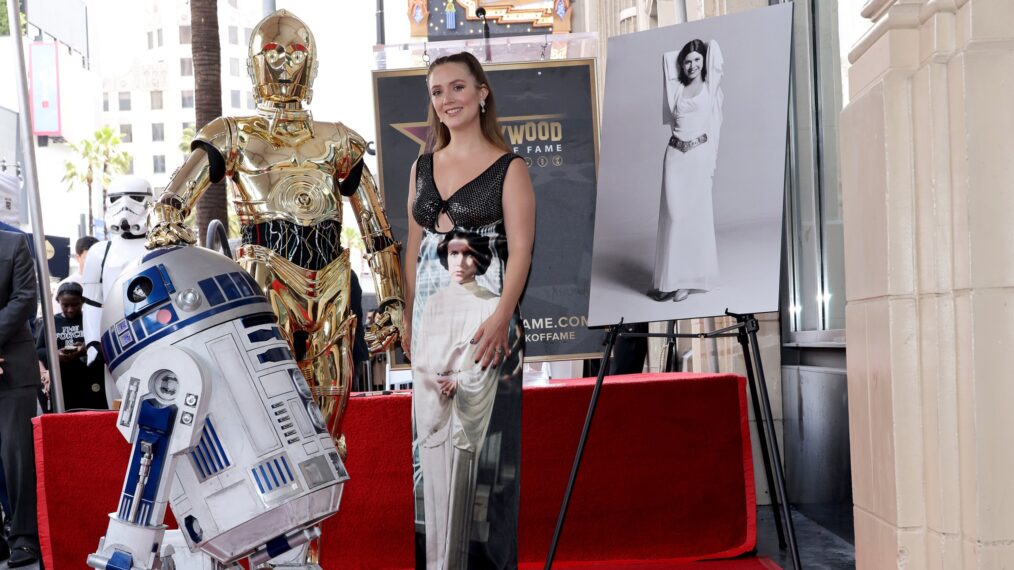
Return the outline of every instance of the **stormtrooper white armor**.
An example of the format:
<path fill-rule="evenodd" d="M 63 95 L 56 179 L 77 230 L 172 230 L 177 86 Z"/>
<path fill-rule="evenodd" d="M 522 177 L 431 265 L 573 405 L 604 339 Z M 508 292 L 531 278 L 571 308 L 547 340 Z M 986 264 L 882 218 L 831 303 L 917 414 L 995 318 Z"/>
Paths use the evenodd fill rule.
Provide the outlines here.
<path fill-rule="evenodd" d="M 229 568 L 247 556 L 252 569 L 318 536 L 314 525 L 337 511 L 343 486 L 348 477 L 320 411 L 266 300 L 256 282 L 231 259 L 202 247 L 178 246 L 151 251 L 126 269 L 112 285 L 102 311 L 101 349 L 123 399 L 116 426 L 133 447 L 119 503 L 96 553 L 87 557 L 89 567 L 108 570 L 205 569 Z M 168 502 L 179 524 L 182 537 L 168 537 L 163 521 Z"/>
<path fill-rule="evenodd" d="M 89 250 L 82 276 L 83 293 L 85 301 L 82 313 L 85 342 L 91 346 L 99 341 L 102 304 L 118 275 L 127 264 L 145 254 L 144 239 L 148 229 L 147 210 L 153 199 L 152 185 L 143 178 L 135 176 L 122 176 L 113 180 L 107 193 L 105 221 L 108 239 L 97 243 Z M 105 390 L 108 404 L 119 397 L 112 378 L 107 373 Z M 88 350 L 88 361 L 92 362 L 98 353 L 94 347 Z"/>

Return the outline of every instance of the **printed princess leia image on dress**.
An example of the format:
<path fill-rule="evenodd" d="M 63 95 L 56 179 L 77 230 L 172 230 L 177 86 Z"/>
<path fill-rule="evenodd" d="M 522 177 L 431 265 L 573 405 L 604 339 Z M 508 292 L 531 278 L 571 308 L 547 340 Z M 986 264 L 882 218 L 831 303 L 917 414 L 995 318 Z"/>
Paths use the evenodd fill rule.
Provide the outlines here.
<path fill-rule="evenodd" d="M 720 277 L 712 191 L 722 122 L 723 93 L 720 84 L 722 76 L 723 58 L 717 42 L 694 39 L 677 51 L 666 52 L 663 56 L 663 122 L 672 128 L 664 156 L 658 235 L 652 290 L 647 294 L 657 301 L 684 301 L 690 294 L 706 292 L 718 286 Z"/>
<path fill-rule="evenodd" d="M 522 337 L 516 314 L 507 339 L 512 349 L 501 364 L 484 369 L 476 360 L 476 345 L 470 342 L 481 325 L 493 314 L 499 302 L 506 257 L 506 238 L 499 223 L 476 230 L 424 231 L 418 262 L 412 338 L 414 445 L 414 471 L 417 534 L 424 535 L 426 569 L 489 568 L 517 567 L 516 533 L 519 491 Z"/>

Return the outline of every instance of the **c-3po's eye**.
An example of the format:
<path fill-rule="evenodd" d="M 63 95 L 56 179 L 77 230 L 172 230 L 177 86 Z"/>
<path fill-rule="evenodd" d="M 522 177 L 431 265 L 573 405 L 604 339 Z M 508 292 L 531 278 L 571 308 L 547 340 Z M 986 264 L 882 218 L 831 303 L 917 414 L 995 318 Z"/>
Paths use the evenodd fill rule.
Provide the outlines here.
<path fill-rule="evenodd" d="M 268 43 L 263 46 L 262 49 L 263 52 L 271 52 L 276 51 L 279 46 L 278 45 L 278 44 L 271 42 L 273 43 Z"/>

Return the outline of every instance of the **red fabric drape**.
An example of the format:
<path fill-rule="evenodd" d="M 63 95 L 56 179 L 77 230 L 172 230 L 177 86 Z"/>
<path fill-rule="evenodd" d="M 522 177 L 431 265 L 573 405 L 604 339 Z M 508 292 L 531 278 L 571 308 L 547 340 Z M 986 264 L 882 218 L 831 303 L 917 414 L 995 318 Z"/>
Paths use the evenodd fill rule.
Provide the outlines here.
<path fill-rule="evenodd" d="M 675 568 L 693 560 L 734 557 L 752 550 L 755 542 L 755 495 L 744 378 L 732 375 L 667 374 L 607 377 L 556 557 L 559 567 L 644 568 Z M 345 421 L 351 479 L 345 486 L 340 513 L 325 523 L 322 561 L 325 568 L 409 568 L 414 566 L 413 516 L 410 452 L 410 395 L 397 394 L 351 398 Z M 129 449 L 116 429 L 113 412 L 48 415 L 35 420 L 38 475 L 40 531 L 46 566 L 53 570 L 82 568 L 87 554 L 95 550 L 107 524 L 106 515 L 116 509 Z M 522 498 L 519 534 L 521 563 L 539 567 L 547 552 L 594 382 L 584 378 L 524 389 Z M 712 569 L 763 568 L 771 561 L 751 559 L 708 564 Z"/>

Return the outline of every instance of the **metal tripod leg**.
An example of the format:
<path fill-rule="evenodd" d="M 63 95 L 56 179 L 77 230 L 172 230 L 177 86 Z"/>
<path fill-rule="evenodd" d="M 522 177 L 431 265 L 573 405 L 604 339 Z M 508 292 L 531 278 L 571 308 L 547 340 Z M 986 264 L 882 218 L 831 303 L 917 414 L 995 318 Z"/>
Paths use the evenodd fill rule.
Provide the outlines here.
<path fill-rule="evenodd" d="M 760 445 L 765 475 L 771 498 L 777 533 L 779 548 L 783 549 L 787 547 L 782 519 L 779 496 L 775 489 L 775 482 L 772 471 L 772 462 L 768 444 L 768 440 L 764 427 L 765 420 L 761 410 L 761 406 L 752 361 L 752 357 L 748 334 L 743 326 L 738 333 L 737 338 L 742 348 L 746 372 L 751 394 L 751 400 L 754 416 L 758 424 L 758 438 Z"/>
<path fill-rule="evenodd" d="M 780 459 L 781 457 L 775 431 L 772 409 L 764 375 L 757 335 L 759 325 L 754 315 L 734 315 L 743 326 L 738 337 L 743 348 L 748 377 L 754 394 L 754 408 L 760 427 L 758 435 L 762 446 L 769 486 L 774 488 L 772 495 L 777 528 L 779 532 L 780 546 L 784 549 L 786 540 L 794 570 L 801 570 L 801 565 L 794 527 L 789 506 L 785 478 Z M 757 405 L 758 396 L 760 400 L 760 410 Z M 756 370 L 756 382 L 754 378 L 754 366 Z M 774 479 L 770 475 L 773 469 Z"/>
<path fill-rule="evenodd" d="M 596 383 L 590 401 L 586 418 L 578 446 L 554 533 L 545 564 L 545 570 L 550 570 L 562 531 L 571 496 L 587 439 L 603 381 L 606 372 L 609 368 L 609 362 L 613 348 L 622 325 L 622 321 L 612 328 L 608 336 L 607 345 L 601 363 Z"/>

